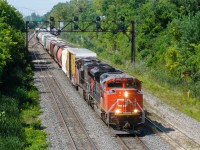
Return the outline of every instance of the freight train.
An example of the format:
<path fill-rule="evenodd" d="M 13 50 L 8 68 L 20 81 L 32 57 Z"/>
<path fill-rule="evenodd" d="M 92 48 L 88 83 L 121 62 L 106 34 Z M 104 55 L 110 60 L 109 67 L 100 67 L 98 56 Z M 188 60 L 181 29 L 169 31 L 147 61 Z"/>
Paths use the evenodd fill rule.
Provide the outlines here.
<path fill-rule="evenodd" d="M 38 41 L 42 44 L 45 50 L 49 53 L 62 69 L 71 82 L 76 88 L 76 89 L 82 93 L 83 97 L 90 106 L 99 114 L 102 119 L 107 125 L 112 127 L 118 130 L 133 130 L 133 128 L 144 123 L 145 121 L 145 113 L 143 109 L 143 95 L 141 91 L 141 81 L 134 77 L 128 75 L 110 65 L 103 62 L 97 59 L 97 55 L 96 53 L 84 48 L 76 48 L 70 45 L 63 40 L 49 33 L 39 29 L 36 33 L 36 37 Z"/>

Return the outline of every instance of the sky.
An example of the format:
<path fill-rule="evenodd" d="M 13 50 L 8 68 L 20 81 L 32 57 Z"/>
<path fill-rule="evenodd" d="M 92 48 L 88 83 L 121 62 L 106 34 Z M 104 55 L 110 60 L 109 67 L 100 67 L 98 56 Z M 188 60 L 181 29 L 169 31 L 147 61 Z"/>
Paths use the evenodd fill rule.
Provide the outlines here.
<path fill-rule="evenodd" d="M 71 0 L 7 0 L 8 4 L 12 5 L 13 6 L 18 10 L 25 16 L 31 15 L 31 13 L 35 12 L 36 14 L 41 16 L 45 14 L 50 11 L 53 7 L 55 5 L 60 2 L 64 2 L 68 1 L 68 2 Z"/>

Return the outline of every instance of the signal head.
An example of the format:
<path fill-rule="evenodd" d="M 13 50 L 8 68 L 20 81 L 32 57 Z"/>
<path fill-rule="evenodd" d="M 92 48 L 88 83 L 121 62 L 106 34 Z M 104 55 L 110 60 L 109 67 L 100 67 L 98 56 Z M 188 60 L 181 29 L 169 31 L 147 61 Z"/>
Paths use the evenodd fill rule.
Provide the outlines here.
<path fill-rule="evenodd" d="M 50 21 L 54 21 L 54 17 L 50 17 Z"/>
<path fill-rule="evenodd" d="M 50 29 L 54 29 L 54 25 L 50 25 Z"/>
<path fill-rule="evenodd" d="M 76 23 L 74 26 L 74 30 L 78 30 L 78 25 Z"/>
<path fill-rule="evenodd" d="M 96 27 L 98 29 L 102 28 L 101 27 L 101 24 L 97 22 Z"/>
<path fill-rule="evenodd" d="M 77 16 L 74 16 L 74 21 L 78 21 L 79 20 Z"/>
<path fill-rule="evenodd" d="M 120 24 L 120 30 L 125 31 L 126 29 L 124 25 L 122 24 Z"/>
<path fill-rule="evenodd" d="M 124 22 L 125 21 L 125 17 L 123 16 L 121 16 L 120 19 L 121 22 Z"/>
<path fill-rule="evenodd" d="M 97 16 L 96 19 L 96 21 L 101 21 L 101 20 L 100 16 Z"/>

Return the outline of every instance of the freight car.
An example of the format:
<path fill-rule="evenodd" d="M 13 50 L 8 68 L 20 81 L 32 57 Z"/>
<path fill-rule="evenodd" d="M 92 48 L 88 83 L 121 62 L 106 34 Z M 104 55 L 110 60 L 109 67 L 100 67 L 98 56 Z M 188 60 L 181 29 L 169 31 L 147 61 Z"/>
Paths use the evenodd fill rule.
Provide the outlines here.
<path fill-rule="evenodd" d="M 131 130 L 135 127 L 145 122 L 145 113 L 143 109 L 143 95 L 141 91 L 141 81 L 136 78 L 132 77 L 113 67 L 108 64 L 104 63 L 97 59 L 97 54 L 87 49 L 83 48 L 73 48 L 69 46 L 66 42 L 46 32 L 39 32 L 40 30 L 37 33 L 37 38 L 47 51 L 54 59 L 59 65 L 67 76 L 76 89 L 82 92 L 83 97 L 92 108 L 95 109 L 102 119 L 107 125 L 119 130 Z"/>

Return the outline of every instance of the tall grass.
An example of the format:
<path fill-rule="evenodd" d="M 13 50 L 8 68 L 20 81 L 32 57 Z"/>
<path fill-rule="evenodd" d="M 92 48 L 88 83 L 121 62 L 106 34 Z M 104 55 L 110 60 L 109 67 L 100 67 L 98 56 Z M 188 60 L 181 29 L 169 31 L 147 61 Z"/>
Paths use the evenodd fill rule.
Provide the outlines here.
<path fill-rule="evenodd" d="M 21 123 L 20 113 L 18 108 L 18 104 L 17 100 L 9 97 L 3 96 L 1 94 L 0 99 L 0 134 L 0 149 L 4 150 L 8 149 L 9 150 L 15 150 L 23 149 L 25 138 L 24 131 L 23 127 Z"/>

